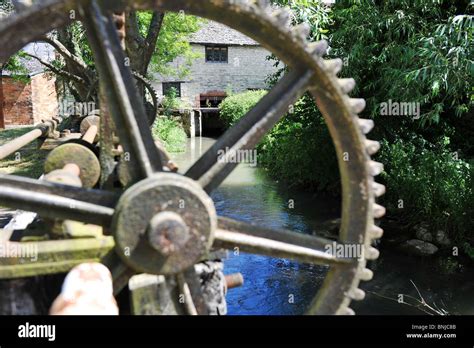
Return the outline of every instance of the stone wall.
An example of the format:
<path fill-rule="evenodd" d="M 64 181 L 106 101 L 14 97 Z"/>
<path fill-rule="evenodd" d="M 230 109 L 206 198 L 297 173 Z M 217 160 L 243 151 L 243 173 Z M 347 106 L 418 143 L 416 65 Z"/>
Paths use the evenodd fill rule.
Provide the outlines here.
<path fill-rule="evenodd" d="M 182 99 L 188 102 L 193 106 L 198 106 L 197 101 L 200 93 L 206 93 L 211 91 L 218 92 L 224 92 L 230 90 L 235 93 L 245 91 L 249 89 L 263 89 L 268 88 L 264 80 L 276 70 L 272 62 L 266 59 L 270 53 L 260 46 L 228 46 L 228 63 L 213 63 L 205 61 L 205 45 L 191 44 L 194 50 L 200 53 L 201 57 L 195 60 L 192 65 L 190 74 L 183 79 L 158 75 L 155 76 L 155 86 L 160 96 L 162 96 L 162 86 L 161 82 L 182 82 L 181 87 Z M 175 67 L 181 65 L 183 60 L 179 58 L 170 64 Z"/>

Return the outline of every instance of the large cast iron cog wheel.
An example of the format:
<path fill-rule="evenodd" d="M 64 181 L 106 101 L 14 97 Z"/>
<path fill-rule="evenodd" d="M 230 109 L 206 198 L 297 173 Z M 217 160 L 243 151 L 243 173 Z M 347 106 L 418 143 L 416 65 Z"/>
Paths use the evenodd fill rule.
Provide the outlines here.
<path fill-rule="evenodd" d="M 365 293 L 358 288 L 360 280 L 371 280 L 372 272 L 366 268 L 366 261 L 376 259 L 379 253 L 370 244 L 383 233 L 373 222 L 384 214 L 384 208 L 375 203 L 375 197 L 384 193 L 384 187 L 374 182 L 373 177 L 381 172 L 382 164 L 371 161 L 370 156 L 378 150 L 379 144 L 364 137 L 373 128 L 373 121 L 358 118 L 365 105 L 364 100 L 351 98 L 347 95 L 354 87 L 354 79 L 340 79 L 336 76 L 342 65 L 340 60 L 324 60 L 322 56 L 326 50 L 326 42 L 307 43 L 308 28 L 305 24 L 289 29 L 290 15 L 284 10 L 273 10 L 266 1 L 211 0 L 205 1 L 181 0 L 109 0 L 46 0 L 0 25 L 0 62 L 5 62 L 9 56 L 37 37 L 71 21 L 70 10 L 77 10 L 86 28 L 101 79 L 107 84 L 106 97 L 123 147 L 130 153 L 135 184 L 127 189 L 118 201 L 108 191 L 86 190 L 32 181 L 27 185 L 11 176 L 0 176 L 0 203 L 38 212 L 43 215 L 94 223 L 113 228 L 118 253 L 125 264 L 136 272 L 148 272 L 176 276 L 182 283 L 189 278 L 190 266 L 211 248 L 230 248 L 239 247 L 241 251 L 293 259 L 302 262 L 331 265 L 325 281 L 308 309 L 307 314 L 354 314 L 349 307 L 351 300 L 361 300 Z M 221 22 L 255 39 L 287 64 L 290 70 L 261 101 L 238 123 L 224 134 L 183 176 L 165 172 L 148 127 L 143 105 L 136 98 L 132 74 L 123 63 L 124 58 L 110 13 L 129 9 L 149 10 L 155 8 L 165 11 L 180 11 Z M 365 252 L 360 259 L 342 258 L 326 253 L 324 247 L 332 240 L 286 231 L 276 231 L 217 216 L 208 194 L 219 185 L 236 165 L 217 161 L 217 150 L 228 147 L 235 150 L 253 148 L 306 90 L 312 94 L 329 128 L 338 157 L 342 189 L 342 221 L 337 244 L 363 244 Z M 168 248 L 163 241 L 163 233 L 173 240 L 175 248 Z M 178 197 L 185 200 L 187 208 L 180 211 L 175 204 Z M 199 307 L 200 295 L 193 292 L 195 308 Z M 124 256 L 123 247 L 131 249 L 131 257 Z M 129 230 L 131 216 L 136 228 Z M 29 190 L 36 191 L 35 195 L 27 194 Z M 143 253 L 152 256 L 144 259 Z"/>

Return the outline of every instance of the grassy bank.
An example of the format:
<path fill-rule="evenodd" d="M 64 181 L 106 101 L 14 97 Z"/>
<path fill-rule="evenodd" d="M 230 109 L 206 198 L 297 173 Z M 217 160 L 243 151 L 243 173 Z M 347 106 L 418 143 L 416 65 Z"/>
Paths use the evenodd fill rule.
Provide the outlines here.
<path fill-rule="evenodd" d="M 37 148 L 37 141 L 33 141 L 33 142 L 22 148 L 13 154 L 2 160 L 0 160 L 0 173 L 5 174 L 10 174 L 34 178 L 38 178 L 43 172 L 43 164 L 48 152 L 47 150 L 41 150 Z M 0 130 L 0 146 L 32 130 L 34 127 L 23 127 L 11 129 Z"/>
<path fill-rule="evenodd" d="M 152 128 L 152 133 L 155 139 L 160 139 L 163 143 L 166 149 L 171 153 L 182 152 L 185 150 L 187 136 L 181 124 L 170 116 L 158 116 Z"/>

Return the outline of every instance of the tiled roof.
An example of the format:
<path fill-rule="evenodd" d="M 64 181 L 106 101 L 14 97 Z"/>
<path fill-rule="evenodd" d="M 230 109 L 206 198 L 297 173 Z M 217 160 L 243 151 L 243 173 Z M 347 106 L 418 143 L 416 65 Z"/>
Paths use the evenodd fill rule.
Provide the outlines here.
<path fill-rule="evenodd" d="M 245 45 L 258 46 L 258 42 L 257 42 L 243 34 L 225 25 L 212 21 L 208 20 L 203 25 L 200 30 L 192 35 L 189 40 L 190 43 L 211 44 L 241 45 Z"/>

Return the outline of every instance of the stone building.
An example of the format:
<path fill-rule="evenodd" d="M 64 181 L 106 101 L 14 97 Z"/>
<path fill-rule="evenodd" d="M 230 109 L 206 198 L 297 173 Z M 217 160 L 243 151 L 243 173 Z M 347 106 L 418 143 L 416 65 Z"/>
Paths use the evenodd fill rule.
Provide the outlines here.
<path fill-rule="evenodd" d="M 216 111 L 209 110 L 217 107 L 230 90 L 235 93 L 251 90 L 267 88 L 266 78 L 277 70 L 267 58 L 271 54 L 254 40 L 222 24 L 212 21 L 207 21 L 200 30 L 191 36 L 189 41 L 193 50 L 199 53 L 200 57 L 194 60 L 190 68 L 190 72 L 185 78 L 157 75 L 155 77 L 155 86 L 160 96 L 166 95 L 169 88 L 175 88 L 180 98 L 193 108 L 208 108 L 202 112 L 207 113 L 207 118 L 216 116 Z M 182 66 L 184 58 L 178 58 L 169 65 L 175 68 Z"/>
<path fill-rule="evenodd" d="M 199 53 L 200 57 L 193 61 L 189 74 L 183 79 L 177 77 L 157 75 L 155 87 L 161 96 L 171 87 L 176 88 L 180 97 L 195 107 L 199 107 L 203 98 L 215 96 L 219 98 L 225 95 L 227 91 L 238 92 L 255 89 L 267 89 L 266 78 L 276 70 L 272 62 L 266 59 L 271 54 L 254 40 L 222 24 L 208 20 L 200 30 L 191 36 L 189 40 L 193 50 Z M 178 58 L 169 65 L 177 67 L 183 64 L 182 58 Z"/>
<path fill-rule="evenodd" d="M 27 70 L 27 74 L 21 78 L 13 77 L 9 71 L 0 71 L 0 128 L 4 128 L 9 126 L 30 125 L 35 125 L 43 120 L 50 119 L 58 114 L 58 100 L 54 75 L 46 73 L 43 66 L 36 60 L 30 59 L 23 62 Z M 32 53 L 47 61 L 52 53 L 46 44 L 41 44 L 33 43 L 24 48 L 25 51 Z"/>

